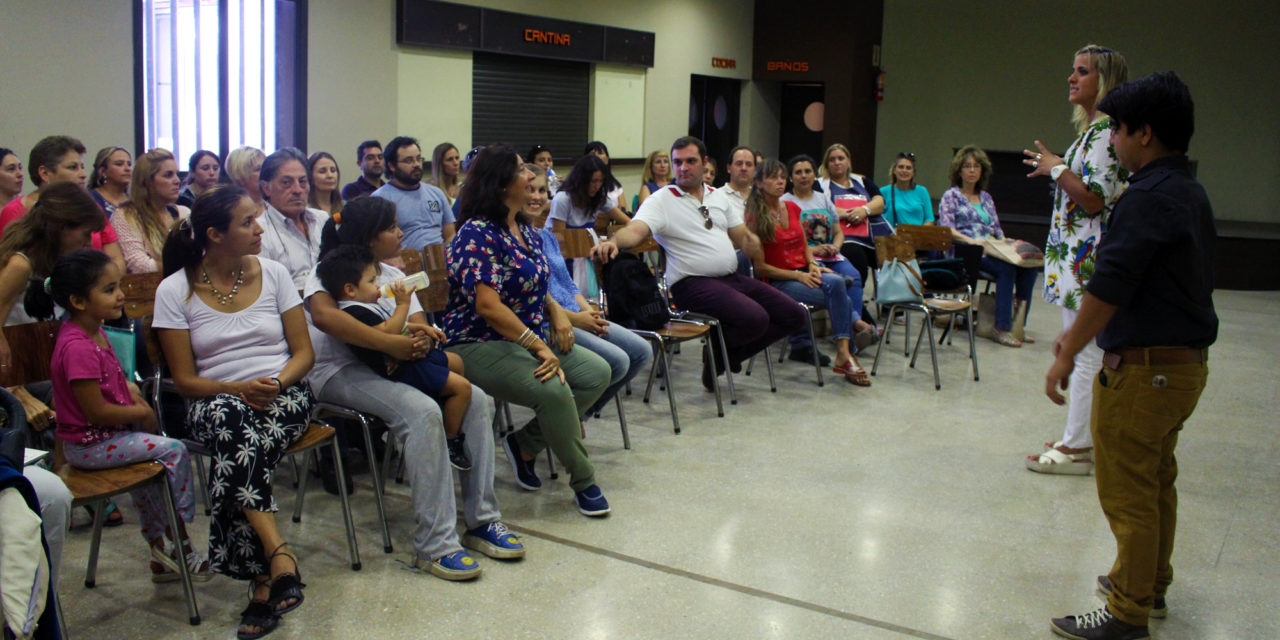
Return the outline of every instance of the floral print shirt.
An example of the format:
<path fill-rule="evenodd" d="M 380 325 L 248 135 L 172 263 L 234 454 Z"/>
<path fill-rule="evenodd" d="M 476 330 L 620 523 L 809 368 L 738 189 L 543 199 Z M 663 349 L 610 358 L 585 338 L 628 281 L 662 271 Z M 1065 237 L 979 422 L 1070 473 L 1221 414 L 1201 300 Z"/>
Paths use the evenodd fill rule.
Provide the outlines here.
<path fill-rule="evenodd" d="M 542 240 L 537 230 L 522 223 L 519 228 L 525 246 L 506 228 L 485 220 L 473 219 L 464 223 L 450 243 L 447 253 L 450 293 L 443 324 L 451 344 L 492 341 L 507 339 L 489 326 L 476 310 L 476 286 L 482 284 L 492 288 L 523 324 L 544 339 L 545 303 L 550 274 L 547 261 L 542 251 Z"/>
<path fill-rule="evenodd" d="M 1085 285 L 1093 272 L 1097 247 L 1107 226 L 1112 206 L 1127 185 L 1128 172 L 1119 165 L 1114 149 L 1110 142 L 1110 119 L 1103 114 L 1089 126 L 1064 154 L 1063 159 L 1070 171 L 1080 177 L 1090 191 L 1102 198 L 1104 204 L 1100 212 L 1090 213 L 1070 199 L 1060 186 L 1054 188 L 1052 221 L 1045 252 L 1045 278 L 1044 297 L 1047 302 L 1058 304 L 1072 310 L 1078 310 Z"/>
<path fill-rule="evenodd" d="M 1004 237 L 997 215 L 993 199 L 988 192 L 982 191 L 980 196 L 981 204 L 991 222 L 984 222 L 982 217 L 959 187 L 953 187 L 945 192 L 939 204 L 937 224 L 953 228 L 965 235 L 976 240 L 982 240 L 989 236 L 1000 238 Z"/>

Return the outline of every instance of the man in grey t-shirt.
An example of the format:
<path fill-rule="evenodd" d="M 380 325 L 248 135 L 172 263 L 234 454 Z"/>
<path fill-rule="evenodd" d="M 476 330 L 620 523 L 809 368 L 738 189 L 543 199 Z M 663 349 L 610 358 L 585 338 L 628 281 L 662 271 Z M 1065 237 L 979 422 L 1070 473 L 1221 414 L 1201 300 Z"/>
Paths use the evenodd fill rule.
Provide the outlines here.
<path fill-rule="evenodd" d="M 402 247 L 420 250 L 427 245 L 449 243 L 455 232 L 455 218 L 445 193 L 434 186 L 422 182 L 423 160 L 418 142 L 411 137 L 399 136 L 391 140 L 385 147 L 386 172 L 391 181 L 370 194 L 395 202 L 398 227 L 404 232 Z"/>

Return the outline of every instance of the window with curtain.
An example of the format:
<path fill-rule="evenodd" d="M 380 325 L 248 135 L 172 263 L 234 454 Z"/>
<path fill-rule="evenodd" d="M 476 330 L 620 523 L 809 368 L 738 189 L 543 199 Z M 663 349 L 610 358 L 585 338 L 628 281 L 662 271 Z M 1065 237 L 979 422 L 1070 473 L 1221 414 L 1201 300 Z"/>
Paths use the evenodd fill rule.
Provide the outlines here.
<path fill-rule="evenodd" d="M 141 148 L 162 147 L 173 151 L 182 164 L 195 150 L 210 149 L 223 156 L 230 150 L 243 145 L 258 147 L 268 153 L 282 146 L 303 146 L 305 133 L 305 93 L 301 87 L 305 73 L 305 0 L 139 0 L 136 11 L 135 48 L 139 58 L 135 73 L 138 103 L 138 143 Z"/>

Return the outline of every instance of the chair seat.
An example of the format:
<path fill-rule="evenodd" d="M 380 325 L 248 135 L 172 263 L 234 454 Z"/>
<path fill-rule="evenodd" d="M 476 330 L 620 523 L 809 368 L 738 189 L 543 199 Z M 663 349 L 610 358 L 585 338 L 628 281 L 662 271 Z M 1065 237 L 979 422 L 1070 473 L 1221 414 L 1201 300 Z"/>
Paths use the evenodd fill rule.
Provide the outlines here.
<path fill-rule="evenodd" d="M 969 301 L 941 298 L 932 298 L 925 301 L 926 305 L 933 311 L 945 313 L 954 313 L 963 311 L 971 306 Z"/>
<path fill-rule="evenodd" d="M 711 330 L 711 326 L 707 325 L 685 322 L 669 322 L 664 326 L 654 332 L 666 339 L 683 340 L 687 340 L 703 336 Z"/>
<path fill-rule="evenodd" d="M 286 455 L 291 455 L 311 449 L 325 443 L 335 435 L 335 428 L 326 425 L 315 423 L 311 423 L 308 428 L 286 451 Z"/>
<path fill-rule="evenodd" d="M 155 476 L 164 472 L 163 464 L 155 461 L 147 461 L 120 467 L 96 470 L 82 470 L 65 463 L 58 468 L 56 474 L 65 484 L 73 496 L 73 507 L 92 503 L 105 498 L 129 491 L 153 480 Z"/>

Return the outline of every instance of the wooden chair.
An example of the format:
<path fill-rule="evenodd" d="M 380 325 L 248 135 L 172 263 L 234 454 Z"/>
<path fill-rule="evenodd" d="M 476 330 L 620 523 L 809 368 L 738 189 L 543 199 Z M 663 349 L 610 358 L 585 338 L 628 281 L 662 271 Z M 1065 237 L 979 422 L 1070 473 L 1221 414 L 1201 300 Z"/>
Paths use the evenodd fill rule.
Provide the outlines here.
<path fill-rule="evenodd" d="M 966 314 L 970 357 L 973 363 L 974 380 L 979 381 L 978 366 L 974 336 L 974 321 L 971 300 L 936 297 L 927 297 L 921 302 L 899 302 L 890 304 L 888 318 L 892 318 L 897 310 L 921 312 L 925 315 L 909 366 L 914 368 L 918 357 L 921 340 L 927 329 L 936 390 L 940 390 L 940 378 L 933 332 L 933 320 L 935 316 L 954 315 L 961 313 Z M 916 249 L 902 234 L 892 236 L 876 237 L 878 262 L 880 267 L 893 258 L 903 261 L 915 259 Z M 876 375 L 879 360 L 894 324 L 890 321 L 885 325 L 870 375 Z M 941 228 L 947 230 L 947 244 L 949 248 L 949 229 Z M 969 290 L 966 284 L 964 291 L 967 295 Z M 908 338 L 904 334 L 904 347 Z"/>
<path fill-rule="evenodd" d="M 183 549 L 188 542 L 179 521 L 173 495 L 170 490 L 163 465 L 156 461 L 143 462 L 110 469 L 92 470 L 77 469 L 62 461 L 53 468 L 73 496 L 72 507 L 93 506 L 94 520 L 85 586 L 90 589 L 96 587 L 96 572 L 101 540 L 101 534 L 106 514 L 105 501 L 113 496 L 132 491 L 156 483 L 162 488 L 170 529 L 179 539 L 175 541 L 178 549 Z M 53 350 L 60 321 L 43 322 L 3 327 L 4 336 L 10 345 L 24 345 L 13 351 L 13 360 L 5 375 L 5 384 L 20 385 L 49 379 Z M 198 625 L 201 621 L 188 567 L 184 559 L 178 563 L 191 625 Z M 15 422 L 21 420 L 25 429 L 25 416 L 10 416 Z"/>
<path fill-rule="evenodd" d="M 160 281 L 158 274 L 129 274 L 121 280 L 126 296 L 126 314 L 132 319 L 141 321 L 143 340 L 149 345 L 156 345 L 152 356 L 155 372 L 145 383 L 149 390 L 145 395 L 150 398 L 159 418 L 160 425 L 164 426 L 162 396 L 164 390 L 175 391 L 171 381 L 163 377 L 164 361 L 163 354 L 150 327 L 150 320 L 154 310 L 155 291 Z M 340 449 L 335 430 L 329 425 L 313 422 L 298 440 L 285 451 L 288 456 L 306 453 L 325 445 L 331 446 L 338 479 L 343 477 Z M 179 438 L 186 445 L 195 465 L 197 476 L 208 514 L 210 501 L 203 457 L 212 456 L 212 451 L 197 441 L 187 438 Z M 339 483 L 352 569 L 360 571 L 361 565 L 345 483 Z M 299 472 L 299 487 L 292 520 L 296 523 L 301 522 L 301 513 L 309 478 L 310 456 L 306 456 Z M 390 553 L 390 535 L 380 492 L 376 492 L 385 550 Z M 375 465 L 371 446 L 369 452 L 371 468 Z"/>

